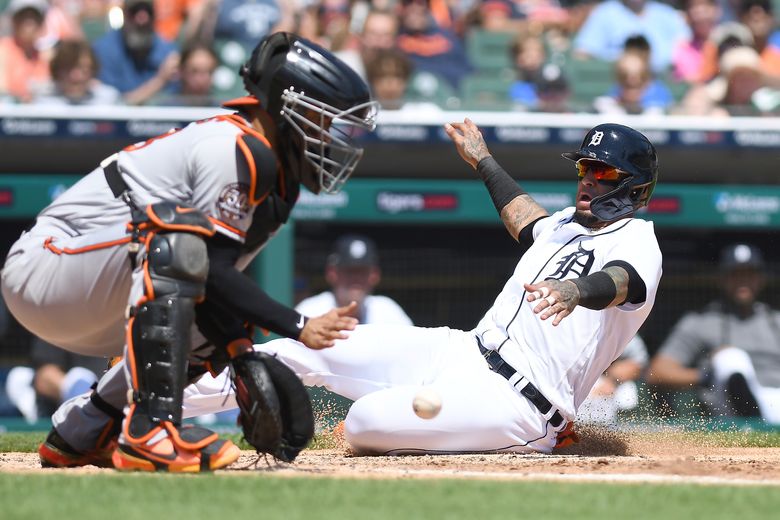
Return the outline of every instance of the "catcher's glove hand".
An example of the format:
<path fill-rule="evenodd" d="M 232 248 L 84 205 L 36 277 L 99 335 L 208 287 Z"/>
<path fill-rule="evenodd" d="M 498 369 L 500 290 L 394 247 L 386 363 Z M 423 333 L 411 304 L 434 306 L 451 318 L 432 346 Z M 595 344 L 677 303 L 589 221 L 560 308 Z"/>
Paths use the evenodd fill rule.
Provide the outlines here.
<path fill-rule="evenodd" d="M 240 412 L 239 419 L 246 441 L 256 449 L 258 453 L 266 453 L 281 461 L 292 462 L 301 450 L 307 446 L 314 434 L 314 422 L 311 402 L 306 389 L 295 373 L 274 357 L 264 353 L 251 351 L 232 358 L 230 362 L 231 375 Z"/>

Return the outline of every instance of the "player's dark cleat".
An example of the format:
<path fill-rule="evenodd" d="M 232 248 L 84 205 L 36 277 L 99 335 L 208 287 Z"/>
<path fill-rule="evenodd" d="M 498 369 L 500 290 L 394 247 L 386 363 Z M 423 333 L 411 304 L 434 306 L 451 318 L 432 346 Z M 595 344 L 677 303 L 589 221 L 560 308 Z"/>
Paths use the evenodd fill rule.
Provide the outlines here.
<path fill-rule="evenodd" d="M 102 467 L 113 467 L 112 454 L 117 445 L 115 440 L 108 443 L 104 448 L 81 452 L 71 447 L 59 434 L 56 429 L 52 428 L 45 441 L 39 446 L 38 451 L 40 458 L 42 467 L 64 468 L 71 467 L 77 467 L 91 465 Z"/>
<path fill-rule="evenodd" d="M 154 440 L 162 435 L 152 435 L 150 439 L 143 443 L 135 443 L 123 442 L 119 444 L 112 457 L 114 467 L 121 471 L 145 471 L 149 472 L 160 471 L 176 473 L 192 473 L 212 471 L 226 467 L 236 461 L 240 454 L 240 449 L 231 441 L 217 438 L 214 433 L 201 427 L 191 426 L 184 426 L 179 431 L 181 438 L 186 439 L 198 438 L 202 440 L 213 436 L 214 440 L 206 443 L 203 447 L 192 449 L 186 448 L 175 442 L 169 434 L 158 440 Z M 203 437 L 205 433 L 211 434 L 207 437 Z"/>
<path fill-rule="evenodd" d="M 726 392 L 729 404 L 736 416 L 749 418 L 760 417 L 761 415 L 758 403 L 753 395 L 745 378 L 742 374 L 736 373 L 731 375 L 727 381 L 726 388 Z"/>

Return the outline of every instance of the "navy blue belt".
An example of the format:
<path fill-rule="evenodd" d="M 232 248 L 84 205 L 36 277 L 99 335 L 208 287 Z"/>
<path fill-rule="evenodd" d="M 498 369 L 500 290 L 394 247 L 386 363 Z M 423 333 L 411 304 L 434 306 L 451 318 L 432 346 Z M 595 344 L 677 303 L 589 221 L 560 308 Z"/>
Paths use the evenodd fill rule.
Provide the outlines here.
<path fill-rule="evenodd" d="M 505 361 L 497 351 L 485 349 L 477 337 L 477 342 L 480 352 L 488 364 L 491 370 L 502 376 L 509 381 L 518 371 Z M 519 393 L 525 397 L 544 415 L 550 412 L 552 405 L 531 382 L 529 382 L 519 390 Z M 564 420 L 560 413 L 557 409 L 550 418 L 549 423 L 556 428 L 562 424 Z"/>

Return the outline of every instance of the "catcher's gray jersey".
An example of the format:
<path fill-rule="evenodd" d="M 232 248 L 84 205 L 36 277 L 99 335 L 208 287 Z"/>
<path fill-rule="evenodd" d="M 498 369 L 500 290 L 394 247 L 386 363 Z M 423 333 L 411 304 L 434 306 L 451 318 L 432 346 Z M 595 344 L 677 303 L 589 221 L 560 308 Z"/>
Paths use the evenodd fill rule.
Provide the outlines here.
<path fill-rule="evenodd" d="M 81 354 L 110 356 L 121 354 L 124 343 L 125 308 L 138 300 L 142 290 L 140 273 L 133 274 L 128 255 L 130 208 L 123 200 L 115 197 L 108 185 L 102 168 L 97 168 L 74 185 L 40 213 L 35 226 L 24 234 L 11 248 L 3 272 L 3 291 L 7 304 L 19 321 L 33 333 L 54 344 Z M 260 203 L 276 177 L 263 178 L 248 146 L 268 146 L 266 139 L 256 132 L 239 115 L 226 115 L 192 123 L 183 128 L 126 148 L 102 163 L 116 160 L 123 179 L 131 190 L 133 200 L 138 207 L 165 200 L 196 208 L 206 215 L 220 233 L 242 242 L 251 223 L 253 206 Z"/>

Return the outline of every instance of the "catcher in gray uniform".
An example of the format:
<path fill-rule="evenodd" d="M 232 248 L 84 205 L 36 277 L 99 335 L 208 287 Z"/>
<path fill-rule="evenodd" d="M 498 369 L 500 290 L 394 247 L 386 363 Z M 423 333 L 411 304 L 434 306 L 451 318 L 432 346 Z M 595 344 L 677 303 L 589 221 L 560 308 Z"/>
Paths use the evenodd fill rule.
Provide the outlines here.
<path fill-rule="evenodd" d="M 9 309 L 26 328 L 47 341 L 71 351 L 95 356 L 124 356 L 99 381 L 94 392 L 66 401 L 53 416 L 53 429 L 39 450 L 43 466 L 111 465 L 121 470 L 196 472 L 223 468 L 237 459 L 239 448 L 205 428 L 181 425 L 183 387 L 207 371 L 217 373 L 230 364 L 239 401 L 246 413 L 241 419 L 247 441 L 277 457 L 290 461 L 310 439 L 313 429 L 308 401 L 299 394 L 297 379 L 271 360 L 259 358 L 251 350 L 251 333 L 243 324 L 255 324 L 316 349 L 328 347 L 356 325 L 350 305 L 310 319 L 273 300 L 241 272 L 290 214 L 301 184 L 314 193 L 338 191 L 363 155 L 350 134 L 373 130 L 376 107 L 364 82 L 346 65 L 317 44 L 287 33 L 276 33 L 261 41 L 241 71 L 249 95 L 225 104 L 237 112 L 203 120 L 127 148 L 108 158 L 44 210 L 10 250 L 2 275 L 2 290 Z M 262 418 L 252 414 L 258 409 L 265 412 Z"/>

